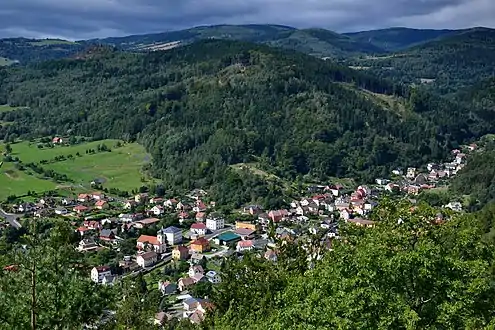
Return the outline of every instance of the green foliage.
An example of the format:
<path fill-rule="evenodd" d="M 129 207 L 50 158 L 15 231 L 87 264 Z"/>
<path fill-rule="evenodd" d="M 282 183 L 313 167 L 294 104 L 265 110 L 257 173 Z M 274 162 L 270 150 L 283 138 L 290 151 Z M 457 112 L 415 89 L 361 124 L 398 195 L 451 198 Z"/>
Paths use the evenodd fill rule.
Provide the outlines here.
<path fill-rule="evenodd" d="M 84 323 L 91 324 L 99 318 L 104 308 L 109 308 L 112 304 L 112 297 L 109 291 L 89 281 L 88 274 L 78 268 L 78 256 L 73 247 L 72 236 L 73 230 L 65 223 L 55 222 L 37 226 L 33 224 L 30 228 L 29 233 L 22 239 L 23 247 L 17 243 L 12 249 L 0 257 L 0 268 L 14 264 L 14 269 L 9 271 L 3 269 L 0 278 L 0 311 L 1 329 L 33 328 L 46 329 L 72 329 L 80 327 Z"/>
<path fill-rule="evenodd" d="M 481 240 L 483 233 L 475 217 L 468 215 L 455 215 L 445 224 L 436 226 L 433 222 L 437 211 L 424 205 L 412 211 L 410 203 L 396 201 L 383 201 L 372 218 L 379 223 L 374 229 L 351 226 L 343 228 L 341 241 L 334 241 L 333 251 L 327 253 L 314 269 L 288 274 L 277 266 L 258 259 L 254 265 L 250 258 L 229 268 L 231 278 L 240 278 L 238 283 L 227 282 L 219 288 L 224 294 L 218 301 L 219 311 L 211 320 L 210 328 L 221 329 L 434 329 L 458 328 L 479 329 L 494 324 L 495 301 L 493 265 L 493 243 Z M 231 292 L 231 296 L 225 296 L 226 292 Z"/>

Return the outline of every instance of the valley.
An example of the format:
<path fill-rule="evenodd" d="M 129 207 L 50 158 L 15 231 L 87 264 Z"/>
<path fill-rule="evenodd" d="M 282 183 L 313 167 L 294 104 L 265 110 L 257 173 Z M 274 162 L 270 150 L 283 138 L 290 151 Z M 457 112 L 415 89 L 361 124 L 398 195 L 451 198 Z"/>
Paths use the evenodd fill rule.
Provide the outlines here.
<path fill-rule="evenodd" d="M 341 34 L 318 28 L 299 29 L 280 25 L 215 25 L 162 33 L 76 41 L 18 38 L 0 39 L 0 56 L 19 62 L 0 61 L 0 319 L 0 329 L 28 328 L 51 329 L 292 329 L 484 329 L 493 324 L 494 306 L 495 203 L 495 132 L 493 64 L 494 30 L 482 28 L 459 30 L 426 30 L 399 28 Z"/>

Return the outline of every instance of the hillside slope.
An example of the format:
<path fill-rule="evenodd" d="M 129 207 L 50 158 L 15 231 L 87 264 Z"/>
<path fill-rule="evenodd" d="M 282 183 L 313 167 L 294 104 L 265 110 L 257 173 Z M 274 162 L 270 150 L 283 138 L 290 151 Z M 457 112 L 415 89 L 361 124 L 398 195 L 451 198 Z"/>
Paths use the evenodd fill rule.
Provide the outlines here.
<path fill-rule="evenodd" d="M 395 51 L 404 49 L 439 38 L 448 36 L 460 32 L 459 30 L 443 30 L 421 29 L 415 29 L 398 27 L 396 28 L 392 28 L 366 31 L 347 33 L 342 34 L 352 38 L 353 39 L 362 43 L 367 43 L 388 51 Z"/>
<path fill-rule="evenodd" d="M 357 41 L 347 36 L 323 29 L 296 29 L 291 27 L 276 25 L 220 25 L 197 27 L 190 29 L 154 34 L 136 35 L 118 38 L 109 38 L 89 41 L 112 45 L 126 50 L 147 49 L 155 45 L 179 41 L 184 44 L 206 39 L 222 39 L 244 41 L 265 44 L 298 51 L 320 57 L 344 57 L 357 54 L 367 53 L 383 53 L 384 51 L 374 45 Z"/>
<path fill-rule="evenodd" d="M 374 57 L 361 60 L 354 64 L 371 68 L 369 72 L 382 76 L 409 83 L 428 83 L 434 88 L 444 93 L 452 92 L 475 83 L 480 80 L 495 76 L 495 30 L 484 28 L 477 28 L 468 30 L 436 40 L 390 55 Z"/>
<path fill-rule="evenodd" d="M 321 179 L 331 176 L 349 176 L 371 180 L 376 176 L 386 175 L 391 167 L 413 165 L 444 156 L 444 152 L 459 142 L 485 133 L 493 127 L 488 123 L 479 121 L 474 114 L 461 107 L 418 90 L 411 92 L 362 73 L 305 55 L 252 44 L 211 39 L 165 52 L 134 54 L 105 51 L 86 60 L 60 60 L 0 71 L 0 104 L 29 106 L 30 110 L 18 110 L 0 114 L 0 121 L 18 123 L 0 128 L 0 136 L 42 136 L 67 133 L 98 138 L 138 139 L 154 157 L 153 171 L 171 185 L 188 186 L 217 182 L 227 165 L 254 160 L 279 177 L 292 178 L 302 173 Z M 375 101 L 364 90 L 379 94 L 395 94 L 404 98 L 402 111 Z"/>

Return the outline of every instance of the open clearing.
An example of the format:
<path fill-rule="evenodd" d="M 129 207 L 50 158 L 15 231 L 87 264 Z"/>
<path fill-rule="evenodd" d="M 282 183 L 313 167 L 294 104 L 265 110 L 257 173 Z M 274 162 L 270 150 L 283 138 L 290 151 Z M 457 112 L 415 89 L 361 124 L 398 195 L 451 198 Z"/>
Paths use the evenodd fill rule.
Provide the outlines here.
<path fill-rule="evenodd" d="M 23 195 L 30 191 L 41 192 L 55 189 L 56 183 L 51 181 L 40 179 L 25 173 L 16 169 L 15 168 L 13 163 L 5 163 L 5 161 L 0 169 L 0 199 L 5 199 L 11 195 Z"/>
<path fill-rule="evenodd" d="M 0 66 L 6 66 L 10 65 L 14 63 L 15 62 L 7 58 L 1 57 L 0 58 Z"/>
<path fill-rule="evenodd" d="M 9 105 L 0 105 L 0 113 L 3 112 L 8 112 L 13 111 L 21 108 L 17 107 L 13 107 Z M 0 65 L 1 67 L 1 62 Z"/>
<path fill-rule="evenodd" d="M 69 40 L 53 39 L 43 39 L 45 40 L 40 40 L 32 42 L 30 42 L 31 45 L 36 46 L 55 45 L 68 45 L 77 44 L 76 42 L 68 41 Z"/>
<path fill-rule="evenodd" d="M 143 165 L 149 162 L 150 158 L 145 151 L 143 147 L 135 143 L 124 144 L 120 147 L 115 147 L 119 140 L 101 140 L 70 146 L 56 146 L 53 148 L 38 148 L 38 143 L 34 142 L 24 142 L 11 144 L 12 150 L 12 155 L 19 158 L 24 163 L 38 163 L 43 160 L 49 161 L 58 156 L 65 156 L 72 155 L 74 159 L 70 159 L 41 165 L 44 169 L 51 169 L 60 174 L 64 174 L 74 181 L 73 185 L 82 185 L 89 188 L 90 182 L 96 179 L 102 179 L 104 188 L 117 188 L 123 190 L 133 190 L 149 182 L 142 182 L 141 179 L 144 175 L 141 170 Z M 92 149 L 96 151 L 98 146 L 104 144 L 111 149 L 111 152 L 105 151 L 87 155 L 86 150 Z M 55 182 L 47 181 L 55 186 Z M 78 152 L 81 156 L 75 156 Z"/>

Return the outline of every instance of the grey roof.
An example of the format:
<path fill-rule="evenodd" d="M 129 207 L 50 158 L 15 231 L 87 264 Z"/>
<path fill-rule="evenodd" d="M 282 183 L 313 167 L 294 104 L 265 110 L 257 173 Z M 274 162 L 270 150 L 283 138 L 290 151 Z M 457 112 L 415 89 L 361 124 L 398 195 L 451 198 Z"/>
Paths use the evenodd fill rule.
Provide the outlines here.
<path fill-rule="evenodd" d="M 161 232 L 164 233 L 174 233 L 181 232 L 179 233 L 183 232 L 178 228 L 174 226 L 171 226 L 164 229 L 161 229 Z"/>

